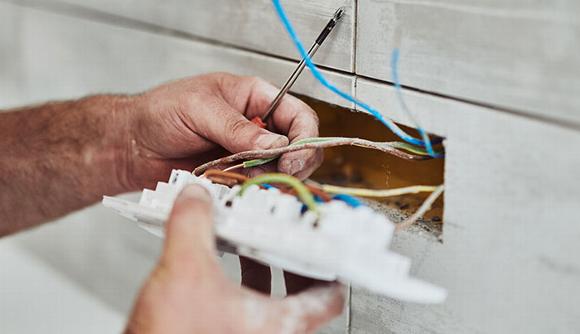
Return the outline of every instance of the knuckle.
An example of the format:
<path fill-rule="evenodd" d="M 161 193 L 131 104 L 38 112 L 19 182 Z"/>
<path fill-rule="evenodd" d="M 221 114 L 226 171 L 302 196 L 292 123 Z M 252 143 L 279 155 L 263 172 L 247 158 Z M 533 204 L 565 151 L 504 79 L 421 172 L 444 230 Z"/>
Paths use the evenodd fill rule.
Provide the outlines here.
<path fill-rule="evenodd" d="M 232 135 L 232 139 L 240 138 L 244 138 L 241 136 L 247 131 L 248 127 L 248 126 L 247 122 L 241 119 L 234 119 L 233 117 L 227 122 L 226 129 L 230 132 L 226 134 Z"/>
<path fill-rule="evenodd" d="M 231 78 L 235 76 L 234 75 L 230 73 L 226 72 L 216 72 L 212 74 L 216 79 L 222 80 L 226 80 Z"/>
<path fill-rule="evenodd" d="M 247 85 L 247 87 L 250 87 L 252 91 L 256 92 L 258 91 L 263 93 L 264 92 L 277 92 L 277 91 L 276 87 L 264 79 L 257 76 L 249 76 L 244 78 L 243 83 L 245 85 Z"/>
<path fill-rule="evenodd" d="M 252 86 L 256 86 L 261 84 L 266 83 L 264 80 L 257 76 L 246 76 L 248 77 L 244 77 L 244 79 L 245 83 Z"/>
<path fill-rule="evenodd" d="M 310 106 L 305 103 L 301 101 L 303 108 L 305 112 L 301 114 L 308 116 L 306 117 L 310 118 L 310 122 L 312 122 L 318 127 L 320 120 L 318 115 Z"/>
<path fill-rule="evenodd" d="M 222 89 L 226 89 L 232 85 L 232 81 L 233 82 L 237 81 L 235 79 L 239 77 L 235 75 L 230 73 L 224 72 L 217 72 L 212 74 L 213 77 L 218 87 L 221 87 Z"/>
<path fill-rule="evenodd" d="M 318 127 L 320 124 L 320 120 L 318 115 L 313 109 L 309 107 L 310 111 L 310 113 L 317 127 L 317 131 L 318 131 Z"/>

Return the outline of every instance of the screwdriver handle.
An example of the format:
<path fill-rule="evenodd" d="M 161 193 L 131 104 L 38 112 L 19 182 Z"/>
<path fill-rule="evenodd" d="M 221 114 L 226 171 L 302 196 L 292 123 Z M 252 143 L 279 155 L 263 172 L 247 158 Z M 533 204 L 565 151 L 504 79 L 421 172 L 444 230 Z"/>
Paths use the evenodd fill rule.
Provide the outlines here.
<path fill-rule="evenodd" d="M 258 116 L 256 116 L 250 121 L 255 124 L 261 128 L 266 128 L 267 124 Z"/>

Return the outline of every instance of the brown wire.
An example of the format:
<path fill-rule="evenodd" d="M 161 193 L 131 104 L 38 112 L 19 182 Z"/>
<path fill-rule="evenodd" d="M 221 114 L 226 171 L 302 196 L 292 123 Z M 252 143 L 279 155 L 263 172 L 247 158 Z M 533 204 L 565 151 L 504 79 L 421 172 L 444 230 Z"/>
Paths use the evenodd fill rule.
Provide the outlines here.
<path fill-rule="evenodd" d="M 238 173 L 232 172 L 227 172 L 215 169 L 205 171 L 204 176 L 207 177 L 212 182 L 224 185 L 231 187 L 238 184 L 248 181 L 249 177 Z"/>
<path fill-rule="evenodd" d="M 312 185 L 305 184 L 306 187 L 315 195 L 319 196 L 324 202 L 328 202 L 332 200 L 331 196 L 327 193 L 323 191 L 323 190 Z"/>
<path fill-rule="evenodd" d="M 238 184 L 242 183 L 250 179 L 250 178 L 242 174 L 214 169 L 212 169 L 205 172 L 203 175 L 213 182 L 231 187 Z M 331 196 L 320 188 L 310 184 L 305 184 L 306 187 L 315 195 L 319 196 L 324 202 L 328 202 L 332 199 Z M 276 187 L 284 193 L 290 194 L 295 196 L 297 195 L 294 189 L 290 188 L 282 187 Z"/>
<path fill-rule="evenodd" d="M 250 179 L 245 175 L 238 173 L 226 171 L 224 171 L 216 169 L 210 169 L 212 170 L 208 170 L 203 174 L 207 177 L 217 176 L 234 179 L 238 181 L 239 182 L 244 182 Z"/>

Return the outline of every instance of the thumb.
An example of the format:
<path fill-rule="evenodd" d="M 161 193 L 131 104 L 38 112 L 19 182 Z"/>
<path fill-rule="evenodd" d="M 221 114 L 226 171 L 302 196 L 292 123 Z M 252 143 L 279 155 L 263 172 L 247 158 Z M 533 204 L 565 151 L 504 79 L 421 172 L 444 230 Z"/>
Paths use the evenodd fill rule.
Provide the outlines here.
<path fill-rule="evenodd" d="M 204 120 L 206 124 L 202 127 L 206 138 L 218 144 L 231 152 L 237 152 L 260 149 L 267 149 L 286 146 L 290 143 L 287 137 L 271 132 L 256 125 L 230 106 L 226 101 L 221 101 L 214 110 L 217 115 L 207 114 Z"/>
<path fill-rule="evenodd" d="M 330 284 L 314 287 L 292 296 L 286 298 L 281 301 L 281 312 L 285 317 L 283 323 L 283 327 L 296 327 L 290 332 L 310 333 L 314 332 L 319 328 L 342 313 L 345 299 L 345 287 L 337 283 L 330 283 Z"/>
<path fill-rule="evenodd" d="M 202 187 L 198 185 L 192 185 L 185 188 L 177 198 L 175 202 L 171 213 L 166 225 L 164 250 L 162 260 L 168 264 L 176 262 L 183 265 L 182 260 L 190 266 L 208 259 L 214 259 L 215 255 L 215 241 L 213 233 L 213 218 L 211 198 L 206 190 Z"/>

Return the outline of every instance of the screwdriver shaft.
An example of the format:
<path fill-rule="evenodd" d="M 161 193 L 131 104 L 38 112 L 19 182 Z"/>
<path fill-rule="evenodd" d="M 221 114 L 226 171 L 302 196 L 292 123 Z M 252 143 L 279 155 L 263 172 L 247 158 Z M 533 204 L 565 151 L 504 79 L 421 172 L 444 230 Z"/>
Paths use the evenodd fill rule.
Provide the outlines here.
<path fill-rule="evenodd" d="M 282 87 L 277 95 L 262 118 L 264 122 L 268 119 L 277 108 L 285 95 L 290 89 L 296 81 L 302 72 L 306 64 L 304 57 Z M 344 8 L 339 8 L 334 15 L 321 32 L 308 52 L 308 57 L 312 58 L 316 53 L 322 44 L 344 14 Z"/>

